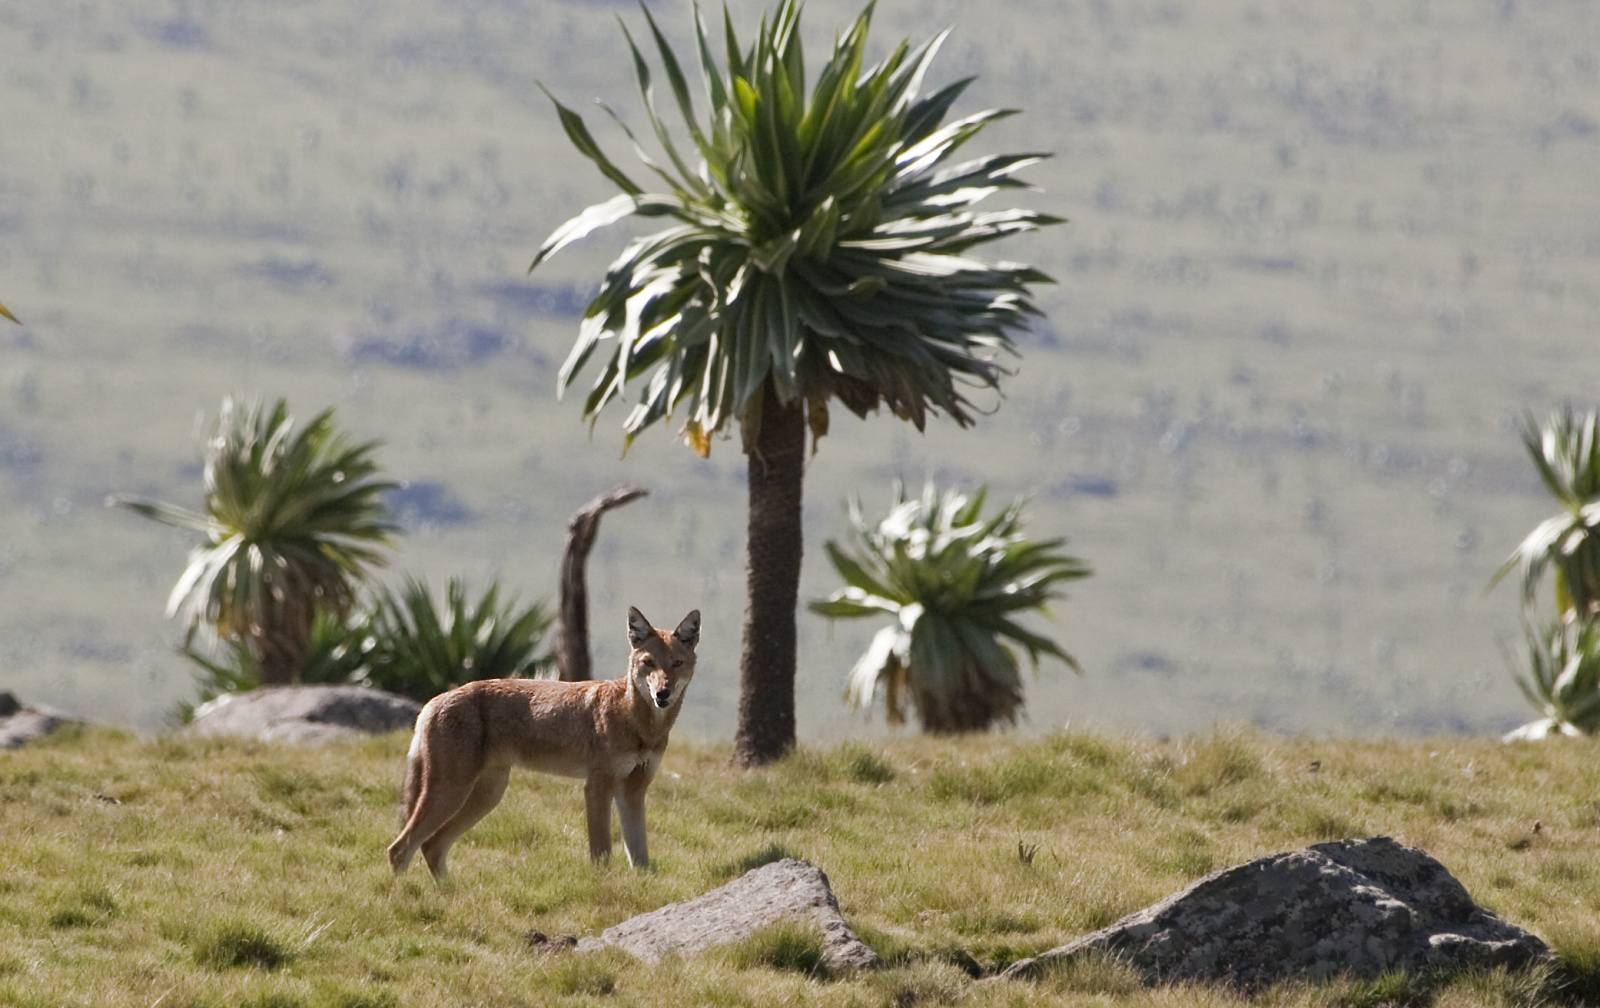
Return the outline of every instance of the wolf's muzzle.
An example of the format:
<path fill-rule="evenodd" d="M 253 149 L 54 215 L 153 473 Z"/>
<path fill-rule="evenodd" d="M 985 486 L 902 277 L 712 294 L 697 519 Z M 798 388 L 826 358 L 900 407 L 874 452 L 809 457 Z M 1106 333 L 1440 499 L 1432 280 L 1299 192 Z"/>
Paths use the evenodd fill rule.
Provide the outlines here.
<path fill-rule="evenodd" d="M 654 695 L 655 702 L 659 708 L 664 708 L 669 705 L 671 698 L 671 689 L 662 689 L 656 691 Z"/>

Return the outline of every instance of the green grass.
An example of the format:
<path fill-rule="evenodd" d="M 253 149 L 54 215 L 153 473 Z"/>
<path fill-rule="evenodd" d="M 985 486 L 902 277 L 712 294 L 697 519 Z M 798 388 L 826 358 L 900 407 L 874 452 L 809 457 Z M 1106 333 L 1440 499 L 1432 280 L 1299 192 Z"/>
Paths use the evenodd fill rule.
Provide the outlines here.
<path fill-rule="evenodd" d="M 650 797 L 652 870 L 587 862 L 578 785 L 567 780 L 519 772 L 503 805 L 456 846 L 452 882 L 439 887 L 420 869 L 394 878 L 382 855 L 394 832 L 404 735 L 310 751 L 248 743 L 140 738 L 92 729 L 68 741 L 7 753 L 0 765 L 0 1005 L 210 1006 L 643 1005 L 1031 1005 L 1035 1004 L 1522 1005 L 1591 1000 L 1600 993 L 1599 744 L 1576 739 L 1510 747 L 1487 741 L 1361 742 L 1275 738 L 1239 730 L 1168 741 L 1087 733 L 905 741 L 804 750 L 761 772 L 729 771 L 725 747 L 674 745 Z M 1030 984 L 985 984 L 977 978 L 1146 906 L 1211 870 L 1323 839 L 1384 833 L 1441 859 L 1481 904 L 1548 940 L 1561 957 L 1561 969 L 1536 975 L 1398 976 L 1279 988 L 1248 999 L 1213 988 L 1145 989 L 1117 962 L 1074 963 Z M 665 903 L 694 897 L 753 867 L 790 855 L 826 870 L 847 919 L 888 963 L 875 975 L 828 976 L 813 938 L 783 925 L 697 959 L 646 966 L 620 953 L 543 955 L 528 949 L 526 933 L 589 934 Z"/>

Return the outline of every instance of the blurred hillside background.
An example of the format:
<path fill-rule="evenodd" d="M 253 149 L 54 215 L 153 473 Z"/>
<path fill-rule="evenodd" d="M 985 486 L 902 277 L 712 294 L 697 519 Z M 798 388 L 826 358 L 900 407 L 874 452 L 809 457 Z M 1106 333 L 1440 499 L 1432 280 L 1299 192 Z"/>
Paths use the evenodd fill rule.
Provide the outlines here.
<path fill-rule="evenodd" d="M 1028 684 L 1028 723 L 1184 732 L 1234 720 L 1286 732 L 1394 734 L 1501 731 L 1529 718 L 1501 649 L 1520 650 L 1514 585 L 1485 594 L 1487 579 L 1524 534 L 1551 510 L 1517 437 L 1521 415 L 1600 398 L 1600 8 L 1583 0 L 1407 0 L 1334 4 L 1285 0 L 880 0 L 877 46 L 955 26 L 930 83 L 979 74 L 956 113 L 1009 105 L 1025 112 L 980 135 L 973 152 L 1054 151 L 1026 176 L 1044 191 L 1018 201 L 1072 222 L 996 250 L 1056 276 L 1005 396 L 973 431 L 837 416 L 808 476 L 806 599 L 835 587 L 821 545 L 844 534 L 847 495 L 881 511 L 896 479 L 990 485 L 995 499 L 1031 494 L 1031 534 L 1064 536 L 1095 569 L 1046 626 L 1086 667 L 1081 679 L 1056 665 Z M 408 532 L 387 577 L 464 575 L 475 592 L 496 576 L 525 599 L 552 595 L 566 518 L 593 495 L 627 481 L 652 495 L 607 517 L 590 566 L 597 669 L 619 669 L 627 604 L 668 626 L 693 605 L 706 613 L 701 670 L 681 724 L 705 739 L 732 736 L 743 595 L 744 457 L 726 440 L 704 462 L 659 429 L 621 458 L 621 409 L 591 431 L 552 388 L 584 303 L 623 236 L 604 233 L 527 278 L 525 267 L 549 230 L 612 190 L 570 146 L 536 80 L 578 109 L 601 97 L 643 126 L 618 16 L 640 31 L 635 5 L 571 0 L 260 0 L 227 2 L 0 0 L 0 297 L 27 325 L 0 329 L 0 687 L 101 720 L 154 730 L 193 686 L 162 608 L 192 539 L 102 504 L 116 490 L 199 504 L 201 436 L 225 395 L 286 397 L 303 420 L 330 404 L 352 436 L 377 439 Z M 800 736 L 831 739 L 884 730 L 841 706 L 845 675 L 875 628 L 800 615 Z M 815 52 L 857 12 L 853 0 L 812 0 L 805 17 Z M 690 5 L 662 0 L 651 7 L 685 53 Z M 765 4 L 733 0 L 734 21 L 750 35 Z M 614 156 L 631 158 L 618 131 L 589 116 Z"/>

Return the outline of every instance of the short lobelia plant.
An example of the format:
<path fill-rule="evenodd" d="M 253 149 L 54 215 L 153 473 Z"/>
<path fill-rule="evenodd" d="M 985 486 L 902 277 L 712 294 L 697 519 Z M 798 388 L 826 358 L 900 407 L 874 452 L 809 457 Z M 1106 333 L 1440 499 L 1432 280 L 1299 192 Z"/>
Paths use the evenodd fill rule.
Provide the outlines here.
<path fill-rule="evenodd" d="M 1023 628 L 1018 616 L 1045 610 L 1063 582 L 1089 577 L 1091 570 L 1082 560 L 1058 552 L 1065 538 L 1033 540 L 1023 536 L 1023 501 L 1018 501 L 985 518 L 986 487 L 969 495 L 952 489 L 942 493 L 930 482 L 918 498 L 907 498 L 903 487 L 896 486 L 894 505 L 883 519 L 869 524 L 857 500 L 850 505 L 852 552 L 831 541 L 825 547 L 845 586 L 809 608 L 829 618 L 890 617 L 851 672 L 846 698 L 854 706 L 869 706 L 881 689 L 890 723 L 904 722 L 908 700 L 925 732 L 946 733 L 987 729 L 999 722 L 1014 722 L 1023 702 L 1017 647 L 1025 651 L 1037 669 L 1041 656 L 1055 657 L 1078 671 L 1077 661 L 1052 640 Z"/>
<path fill-rule="evenodd" d="M 335 429 L 332 409 L 324 410 L 299 429 L 282 398 L 269 409 L 259 403 L 244 405 L 225 398 L 205 455 L 203 511 L 137 497 L 116 495 L 111 501 L 159 522 L 202 533 L 206 540 L 191 551 L 188 565 L 169 596 L 168 615 L 180 617 L 191 632 L 205 630 L 247 648 L 262 686 L 297 682 L 307 661 L 318 611 L 343 619 L 354 603 L 357 588 L 373 568 L 386 562 L 384 551 L 396 529 L 381 495 L 395 485 L 379 479 L 371 442 L 351 443 Z"/>
<path fill-rule="evenodd" d="M 1491 586 L 1514 571 L 1520 571 L 1524 632 L 1529 657 L 1527 675 L 1518 675 L 1519 687 L 1544 717 L 1519 728 L 1512 736 L 1535 739 L 1551 733 L 1591 734 L 1600 729 L 1600 413 L 1576 413 L 1569 404 L 1540 423 L 1529 417 L 1524 424 L 1523 441 L 1545 487 L 1561 506 L 1560 512 L 1536 526 L 1495 574 Z M 1538 616 L 1540 589 L 1548 573 L 1554 617 Z"/>
<path fill-rule="evenodd" d="M 501 604 L 499 583 L 492 583 L 475 605 L 469 599 L 462 580 L 450 578 L 443 607 L 437 607 L 425 581 L 408 577 L 400 590 L 385 589 L 379 596 L 368 621 L 350 633 L 363 651 L 363 663 L 352 680 L 423 701 L 470 680 L 534 675 L 549 659 L 540 649 L 553 619 L 539 602 L 520 609 L 513 598 Z"/>

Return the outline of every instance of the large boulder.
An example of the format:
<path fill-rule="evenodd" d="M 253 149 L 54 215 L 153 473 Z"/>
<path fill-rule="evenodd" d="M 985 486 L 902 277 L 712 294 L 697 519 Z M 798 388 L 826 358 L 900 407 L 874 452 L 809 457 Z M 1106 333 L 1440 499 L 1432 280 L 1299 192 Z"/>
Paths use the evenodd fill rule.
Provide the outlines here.
<path fill-rule="evenodd" d="M 1440 863 L 1421 851 L 1381 837 L 1318 844 L 1302 850 L 1269 856 L 1212 874 L 1167 899 L 1037 957 L 1020 961 L 1001 974 L 1003 978 L 1029 977 L 1048 964 L 1091 952 L 1110 953 L 1131 964 L 1150 984 L 1183 981 L 1219 982 L 1251 990 L 1290 977 L 1314 981 L 1340 974 L 1369 979 L 1390 970 L 1450 972 L 1471 967 L 1523 967 L 1552 960 L 1549 948 L 1538 938 L 1477 906 L 1464 888 Z"/>
<path fill-rule="evenodd" d="M 411 729 L 421 706 L 408 698 L 362 686 L 348 685 L 267 686 L 240 693 L 225 694 L 197 708 L 193 720 L 181 732 L 191 736 L 241 736 L 267 742 L 316 745 L 337 740 Z"/>
<path fill-rule="evenodd" d="M 631 918 L 577 944 L 578 952 L 618 947 L 652 964 L 667 954 L 687 955 L 742 940 L 766 926 L 786 919 L 815 924 L 821 932 L 824 964 L 833 972 L 879 967 L 879 957 L 853 933 L 843 919 L 825 873 L 804 862 L 787 858 L 761 866 L 705 895 Z"/>
<path fill-rule="evenodd" d="M 65 712 L 41 705 L 21 703 L 10 691 L 0 691 L 0 749 L 14 749 L 50 734 L 67 724 L 78 723 L 78 719 Z"/>

